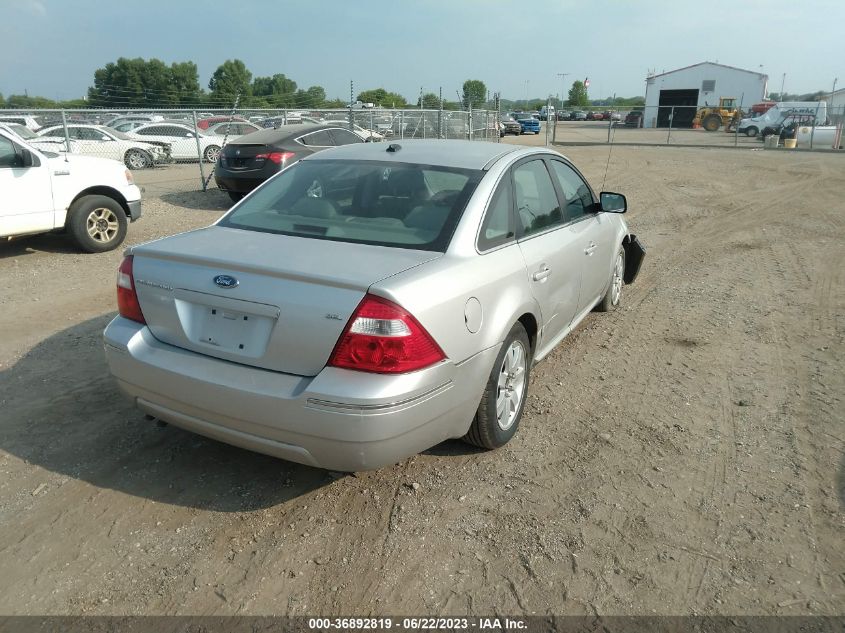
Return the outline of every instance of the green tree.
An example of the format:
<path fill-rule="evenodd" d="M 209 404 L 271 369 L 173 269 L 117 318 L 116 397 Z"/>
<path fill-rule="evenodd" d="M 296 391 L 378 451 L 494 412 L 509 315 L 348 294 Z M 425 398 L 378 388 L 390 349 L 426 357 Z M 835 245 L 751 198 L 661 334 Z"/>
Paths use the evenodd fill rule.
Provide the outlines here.
<path fill-rule="evenodd" d="M 421 101 L 419 98 L 416 105 L 421 106 L 426 109 L 440 109 L 440 99 L 437 94 L 431 93 L 426 93 L 422 95 Z"/>
<path fill-rule="evenodd" d="M 102 68 L 97 69 L 94 74 L 94 85 L 88 89 L 88 104 L 94 106 L 117 107 L 132 107 L 173 106 L 182 103 L 195 103 L 201 96 L 196 65 L 192 62 L 174 63 L 169 67 L 160 60 L 156 59 L 145 60 L 141 58 L 119 58 L 116 62 L 107 64 Z"/>
<path fill-rule="evenodd" d="M 584 107 L 589 106 L 590 103 L 584 82 L 577 80 L 573 82 L 572 87 L 569 91 L 568 96 L 568 101 L 567 105 L 571 107 Z"/>
<path fill-rule="evenodd" d="M 199 78 L 197 66 L 194 62 L 183 62 L 177 63 L 173 62 L 170 67 L 171 83 L 172 88 L 176 93 L 179 104 L 196 104 L 201 101 L 203 94 L 199 82 Z"/>
<path fill-rule="evenodd" d="M 227 60 L 216 69 L 209 82 L 209 88 L 212 92 L 212 96 L 218 100 L 223 99 L 232 99 L 239 94 L 245 98 L 250 96 L 252 75 L 240 59 Z"/>
<path fill-rule="evenodd" d="M 58 103 L 50 99 L 36 96 L 18 95 L 10 95 L 6 101 L 6 106 L 10 108 L 20 109 L 37 108 L 54 108 L 58 106 Z M 2 104 L 2 100 L 0 100 L 0 104 Z"/>
<path fill-rule="evenodd" d="M 296 105 L 294 96 L 297 90 L 297 86 L 296 82 L 288 78 L 283 74 L 275 74 L 271 77 L 256 77 L 253 81 L 251 89 L 253 97 L 250 101 L 251 105 L 259 107 L 293 107 Z"/>
<path fill-rule="evenodd" d="M 487 91 L 486 85 L 480 80 L 466 80 L 463 84 L 463 88 L 462 101 L 465 108 L 469 107 L 470 105 L 474 108 L 481 108 L 486 101 Z"/>
<path fill-rule="evenodd" d="M 358 94 L 357 100 L 366 103 L 373 103 L 378 106 L 387 107 L 405 107 L 407 103 L 406 99 L 397 93 L 389 92 L 382 88 L 364 91 Z"/>

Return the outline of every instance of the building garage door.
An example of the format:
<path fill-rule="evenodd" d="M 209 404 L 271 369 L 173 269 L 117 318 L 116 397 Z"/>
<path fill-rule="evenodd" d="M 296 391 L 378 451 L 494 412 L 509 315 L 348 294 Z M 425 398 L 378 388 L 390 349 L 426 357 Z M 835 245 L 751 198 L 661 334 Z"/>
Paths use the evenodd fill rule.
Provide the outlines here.
<path fill-rule="evenodd" d="M 699 89 L 690 90 L 661 90 L 659 94 L 659 104 L 657 122 L 657 127 L 668 127 L 673 105 L 675 106 L 672 127 L 679 128 L 685 127 L 690 128 L 696 112 L 698 100 Z"/>

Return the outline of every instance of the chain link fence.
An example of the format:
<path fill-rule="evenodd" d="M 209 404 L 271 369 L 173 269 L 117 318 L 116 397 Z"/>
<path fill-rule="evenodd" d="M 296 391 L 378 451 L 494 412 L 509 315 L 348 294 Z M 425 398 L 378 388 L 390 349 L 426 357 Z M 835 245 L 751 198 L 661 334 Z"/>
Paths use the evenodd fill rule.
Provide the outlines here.
<path fill-rule="evenodd" d="M 363 142 L 387 142 L 406 139 L 452 139 L 498 142 L 500 138 L 499 114 L 492 110 L 393 109 L 373 108 L 318 109 L 269 109 L 235 108 L 224 110 L 193 110 L 153 108 L 126 110 L 78 109 L 56 110 L 0 110 L 0 125 L 6 125 L 38 149 L 118 160 L 134 171 L 137 182 L 154 195 L 214 187 L 213 170 L 218 156 L 225 145 L 247 134 L 265 129 L 303 123 L 326 124 L 350 130 Z"/>
<path fill-rule="evenodd" d="M 804 108 L 799 111 L 773 112 L 762 121 L 750 121 L 752 113 L 745 113 L 740 117 L 712 108 L 706 112 L 695 106 L 665 106 L 606 109 L 591 108 L 579 110 L 565 109 L 556 113 L 557 122 L 553 130 L 552 141 L 559 144 L 595 144 L 606 143 L 660 145 L 683 145 L 697 147 L 741 147 L 745 148 L 790 147 L 789 139 L 795 139 L 797 148 L 823 150 L 842 150 L 844 144 L 845 106 L 828 107 L 823 104 Z"/>

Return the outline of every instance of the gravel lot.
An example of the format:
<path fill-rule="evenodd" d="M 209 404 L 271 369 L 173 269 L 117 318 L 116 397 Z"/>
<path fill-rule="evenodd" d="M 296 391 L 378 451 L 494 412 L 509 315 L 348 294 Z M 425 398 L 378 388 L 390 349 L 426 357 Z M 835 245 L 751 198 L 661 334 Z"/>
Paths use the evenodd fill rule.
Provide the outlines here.
<path fill-rule="evenodd" d="M 381 471 L 344 476 L 284 462 L 150 423 L 122 399 L 107 374 L 100 333 L 114 313 L 114 273 L 122 254 L 81 255 L 59 236 L 27 238 L 0 247 L 0 614 L 837 614 L 845 613 L 845 406 L 845 293 L 843 289 L 845 164 L 841 155 L 712 149 L 616 147 L 610 159 L 604 189 L 627 193 L 630 225 L 650 250 L 639 279 L 624 291 L 623 309 L 609 315 L 593 314 L 533 372 L 525 418 L 516 440 L 497 452 L 479 452 L 455 440 Z M 154 177 L 146 183 L 145 218 L 130 226 L 129 244 L 209 224 L 229 206 L 221 191 L 156 194 Z M 607 147 L 567 147 L 566 152 L 600 189 L 608 159 Z"/>

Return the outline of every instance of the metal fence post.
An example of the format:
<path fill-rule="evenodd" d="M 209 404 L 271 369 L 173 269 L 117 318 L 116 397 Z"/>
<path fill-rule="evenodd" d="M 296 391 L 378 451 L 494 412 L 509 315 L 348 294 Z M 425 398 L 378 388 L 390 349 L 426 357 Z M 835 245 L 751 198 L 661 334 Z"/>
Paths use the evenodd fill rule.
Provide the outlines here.
<path fill-rule="evenodd" d="M 675 106 L 672 106 L 669 118 L 669 125 L 666 144 L 670 144 L 670 140 L 674 115 Z"/>
<path fill-rule="evenodd" d="M 442 122 L 443 106 L 442 91 L 442 87 L 440 88 L 439 97 L 438 122 L 438 138 L 441 139 L 443 138 L 443 131 Z"/>
<path fill-rule="evenodd" d="M 467 110 L 468 118 L 468 140 L 473 140 L 472 112 L 472 103 L 468 101 L 468 112 Z"/>
<path fill-rule="evenodd" d="M 67 126 L 66 112 L 63 108 L 61 112 L 62 116 L 62 120 L 65 142 L 66 152 L 70 154 L 70 145 L 69 134 Z"/>
<path fill-rule="evenodd" d="M 400 110 L 399 115 L 399 122 L 400 138 L 404 140 L 404 129 L 403 114 L 403 110 Z"/>
<path fill-rule="evenodd" d="M 192 117 L 196 144 L 199 160 L 199 166 L 201 181 L 202 191 L 207 191 L 207 186 L 205 178 L 203 163 L 203 157 L 201 149 L 197 124 L 197 115 L 196 111 L 192 111 Z"/>
<path fill-rule="evenodd" d="M 818 114 L 820 107 L 821 101 L 819 101 L 817 107 L 812 124 L 810 138 L 809 148 L 813 150 L 813 143 L 815 127 L 817 123 L 818 119 Z M 796 126 L 796 133 L 795 137 L 797 140 L 798 134 L 798 130 L 800 126 Z"/>

